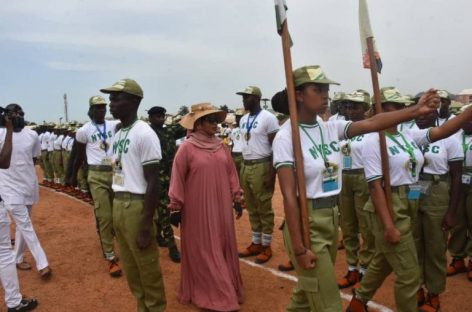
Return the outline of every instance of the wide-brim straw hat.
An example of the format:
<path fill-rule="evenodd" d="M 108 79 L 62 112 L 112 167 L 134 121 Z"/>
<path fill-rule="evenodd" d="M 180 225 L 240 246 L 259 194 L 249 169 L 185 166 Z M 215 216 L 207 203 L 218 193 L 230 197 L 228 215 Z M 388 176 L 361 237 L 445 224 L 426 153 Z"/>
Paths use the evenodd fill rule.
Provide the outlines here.
<path fill-rule="evenodd" d="M 191 110 L 187 115 L 183 116 L 179 123 L 183 127 L 190 130 L 194 129 L 195 121 L 204 116 L 212 114 L 216 114 L 218 119 L 218 123 L 222 123 L 225 119 L 227 114 L 225 111 L 219 110 L 210 103 L 198 103 L 200 104 L 195 104 L 191 106 Z"/>

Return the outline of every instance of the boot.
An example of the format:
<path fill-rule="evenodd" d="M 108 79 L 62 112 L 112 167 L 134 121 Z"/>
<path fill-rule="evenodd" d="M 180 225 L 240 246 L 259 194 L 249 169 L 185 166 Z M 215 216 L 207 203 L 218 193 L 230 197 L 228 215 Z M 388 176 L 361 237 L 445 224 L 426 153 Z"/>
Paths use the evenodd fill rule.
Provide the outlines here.
<path fill-rule="evenodd" d="M 167 242 L 164 237 L 160 234 L 159 233 L 156 237 L 156 242 L 157 242 L 159 247 L 167 247 Z"/>
<path fill-rule="evenodd" d="M 420 312 L 439 312 L 440 310 L 440 306 L 439 295 L 429 294 L 428 295 L 427 302 L 422 305 L 418 310 Z"/>
<path fill-rule="evenodd" d="M 423 288 L 420 288 L 417 293 L 417 305 L 418 307 L 422 307 L 426 302 L 426 298 L 425 293 Z"/>
<path fill-rule="evenodd" d="M 174 246 L 169 247 L 169 256 L 172 262 L 176 263 L 180 263 L 181 261 L 181 256 L 179 251 L 176 245 L 172 245 Z"/>
<path fill-rule="evenodd" d="M 447 269 L 447 276 L 452 276 L 461 273 L 466 272 L 466 268 L 464 263 L 464 259 L 462 258 L 453 258 L 451 263 L 450 264 Z"/>
<path fill-rule="evenodd" d="M 367 312 L 367 304 L 363 302 L 357 298 L 355 293 L 353 290 L 353 296 L 351 301 L 350 301 L 349 305 L 346 310 L 346 312 Z"/>
<path fill-rule="evenodd" d="M 287 272 L 285 271 L 290 271 L 294 270 L 294 267 L 291 261 L 289 260 L 285 262 L 286 263 L 280 264 L 278 266 L 278 270 L 280 271 Z"/>
<path fill-rule="evenodd" d="M 255 263 L 260 264 L 262 264 L 266 262 L 271 259 L 272 255 L 272 251 L 270 245 L 268 246 L 262 246 L 263 249 L 261 253 L 260 253 L 256 256 Z"/>
<path fill-rule="evenodd" d="M 358 270 L 354 270 L 352 271 L 348 271 L 346 275 L 337 282 L 339 288 L 342 289 L 349 287 L 356 284 L 356 283 L 360 281 L 360 274 Z"/>
<path fill-rule="evenodd" d="M 243 250 L 244 251 L 239 252 L 239 257 L 241 258 L 253 256 L 257 255 L 262 252 L 263 248 L 261 244 L 257 244 L 251 243 L 252 244 Z"/>

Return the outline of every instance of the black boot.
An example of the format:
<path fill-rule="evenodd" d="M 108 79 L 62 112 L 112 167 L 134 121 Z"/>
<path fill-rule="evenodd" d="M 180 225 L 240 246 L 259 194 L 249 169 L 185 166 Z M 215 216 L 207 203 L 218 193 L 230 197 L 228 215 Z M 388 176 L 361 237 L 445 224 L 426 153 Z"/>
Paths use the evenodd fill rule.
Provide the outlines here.
<path fill-rule="evenodd" d="M 179 263 L 181 262 L 181 258 L 180 253 L 176 245 L 172 245 L 174 246 L 169 247 L 169 255 L 171 260 L 175 263 Z"/>

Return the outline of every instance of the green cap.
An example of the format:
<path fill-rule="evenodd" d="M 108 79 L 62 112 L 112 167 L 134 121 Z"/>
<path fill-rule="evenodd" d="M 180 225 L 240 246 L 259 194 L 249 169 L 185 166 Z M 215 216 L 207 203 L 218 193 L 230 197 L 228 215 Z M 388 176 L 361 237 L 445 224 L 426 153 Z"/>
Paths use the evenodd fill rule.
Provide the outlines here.
<path fill-rule="evenodd" d="M 333 84 L 338 85 L 340 84 L 327 78 L 319 65 L 309 65 L 311 66 L 306 66 L 296 69 L 293 74 L 294 78 L 295 87 L 298 87 L 304 84 L 308 83 L 329 84 Z"/>
<path fill-rule="evenodd" d="M 92 96 L 89 100 L 89 104 L 90 106 L 99 105 L 107 105 L 107 103 L 105 99 L 101 96 L 99 95 L 95 95 L 97 96 Z"/>
<path fill-rule="evenodd" d="M 450 93 L 446 90 L 438 90 L 437 92 L 438 96 L 442 99 L 445 99 L 452 100 L 452 96 L 451 93 Z"/>
<path fill-rule="evenodd" d="M 107 94 L 115 92 L 122 92 L 137 96 L 141 98 L 143 98 L 143 91 L 142 89 L 136 81 L 131 79 L 121 79 L 110 87 L 102 89 L 100 89 L 101 92 Z"/>
<path fill-rule="evenodd" d="M 393 87 L 385 87 L 380 90 L 381 96 L 381 103 L 385 103 L 389 102 L 390 103 L 396 103 L 408 105 L 414 102 L 407 97 L 402 95 L 401 95 L 400 91 L 397 88 Z"/>
<path fill-rule="evenodd" d="M 332 101 L 333 103 L 342 101 L 346 100 L 346 93 L 344 92 L 338 92 L 334 94 Z"/>
<path fill-rule="evenodd" d="M 245 88 L 245 90 L 235 93 L 238 95 L 255 95 L 259 97 L 262 97 L 262 94 L 260 88 L 256 86 L 249 86 Z"/>
<path fill-rule="evenodd" d="M 246 111 L 242 108 L 237 108 L 235 111 L 235 116 L 243 116 L 245 112 Z"/>
<path fill-rule="evenodd" d="M 367 104 L 369 107 L 371 104 L 370 95 L 367 91 L 360 89 L 359 89 L 352 93 L 350 93 L 345 95 L 345 100 L 354 102 Z"/>

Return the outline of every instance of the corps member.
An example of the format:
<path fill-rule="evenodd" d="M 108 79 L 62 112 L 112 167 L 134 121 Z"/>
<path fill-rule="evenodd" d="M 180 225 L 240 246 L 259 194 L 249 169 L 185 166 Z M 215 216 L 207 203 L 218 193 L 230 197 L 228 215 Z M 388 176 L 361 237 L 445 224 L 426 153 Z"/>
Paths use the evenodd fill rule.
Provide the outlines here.
<path fill-rule="evenodd" d="M 336 120 L 325 122 L 317 122 L 316 116 L 326 110 L 328 103 L 329 84 L 338 84 L 327 78 L 319 66 L 313 65 L 297 69 L 294 73 L 294 82 L 296 89 L 296 100 L 298 108 L 298 119 L 304 164 L 308 202 L 310 228 L 311 248 L 306 248 L 303 244 L 299 223 L 300 215 L 298 203 L 290 120 L 284 124 L 274 140 L 274 165 L 277 169 L 281 189 L 284 200 L 285 222 L 283 230 L 285 244 L 298 276 L 298 282 L 294 290 L 287 311 L 342 311 L 342 305 L 334 269 L 337 247 L 339 214 L 337 204 L 342 182 L 342 155 L 339 141 L 382 129 L 431 111 L 433 95 L 429 94 L 422 100 L 420 105 L 399 112 L 380 114 L 371 118 L 355 122 Z M 285 92 L 280 92 L 273 97 L 274 109 L 288 115 L 288 100 Z"/>

